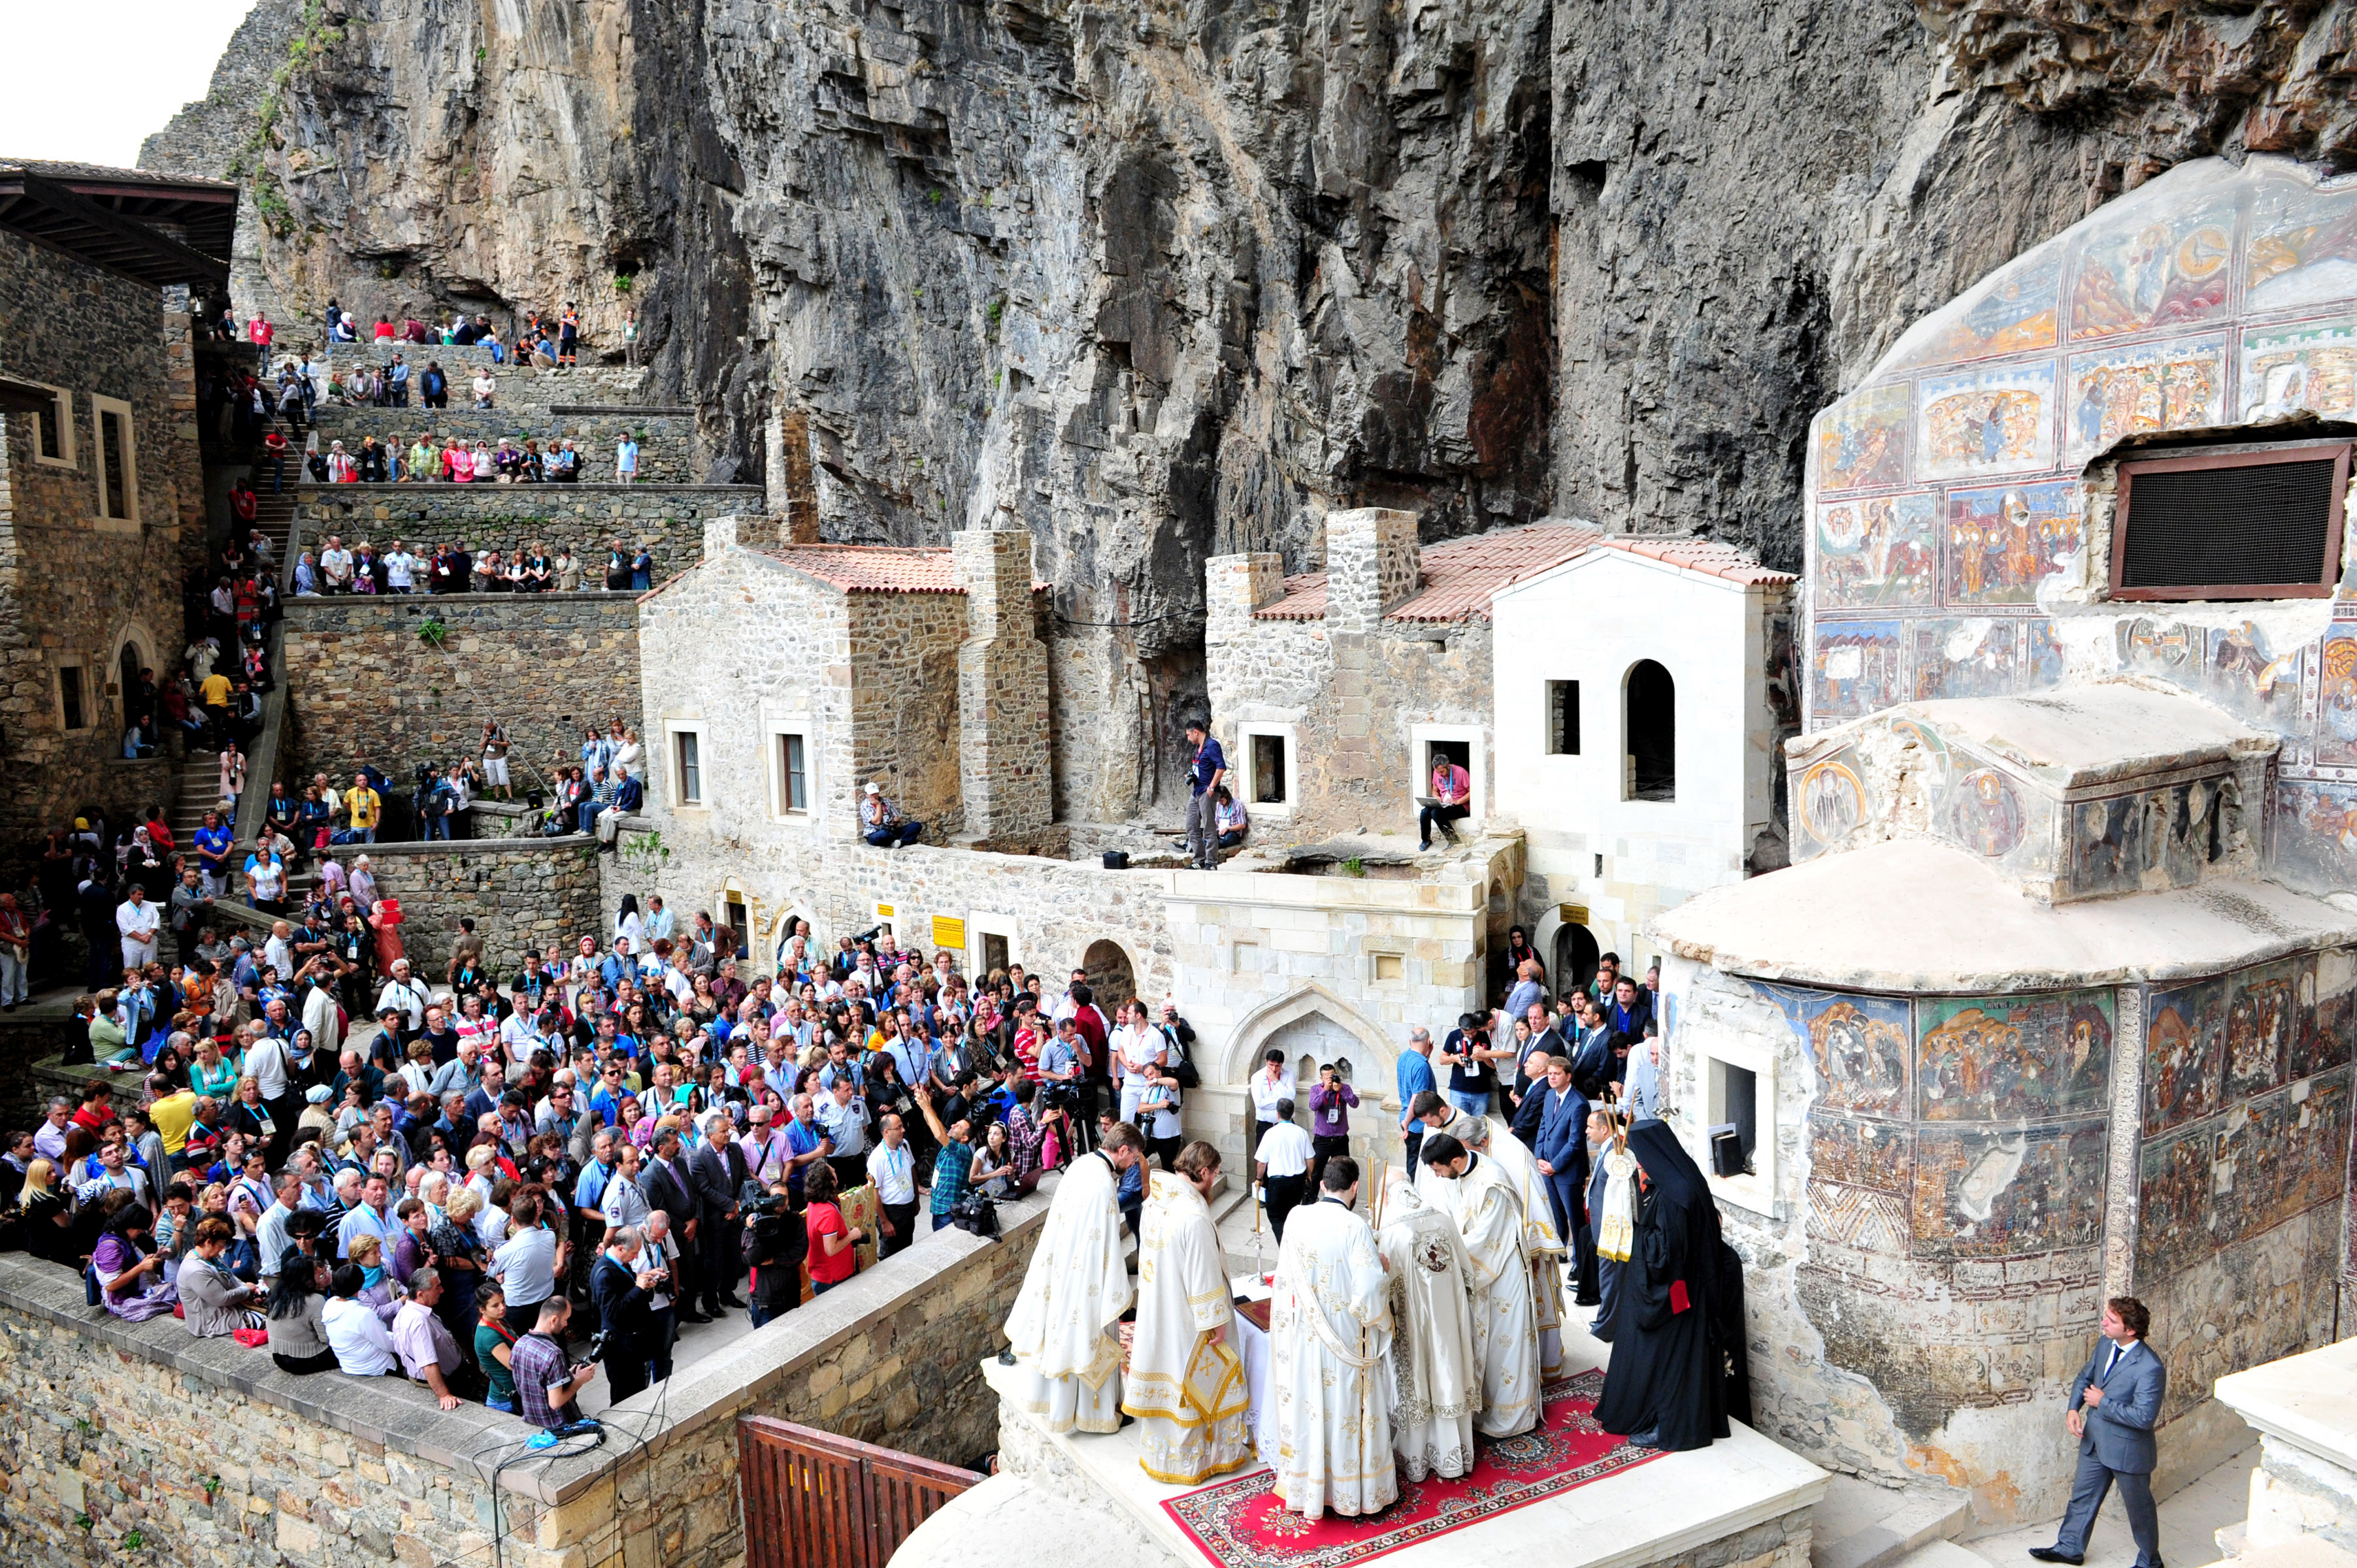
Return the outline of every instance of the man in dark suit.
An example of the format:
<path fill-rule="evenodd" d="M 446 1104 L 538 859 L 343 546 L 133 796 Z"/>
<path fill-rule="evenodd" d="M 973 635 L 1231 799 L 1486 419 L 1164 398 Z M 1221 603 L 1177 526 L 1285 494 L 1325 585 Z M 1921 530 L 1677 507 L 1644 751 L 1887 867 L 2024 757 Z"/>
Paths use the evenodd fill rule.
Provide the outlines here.
<path fill-rule="evenodd" d="M 1569 1059 L 1559 1051 L 1551 1058 L 1544 1079 L 1534 1084 L 1531 1098 L 1541 1106 L 1533 1155 L 1544 1183 L 1558 1233 L 1573 1250 L 1576 1281 L 1593 1281 L 1593 1235 L 1587 1218 L 1586 1191 L 1589 1163 L 1586 1129 L 1590 1105 L 1573 1082 Z M 1583 1288 L 1576 1305 L 1593 1305 L 1593 1292 Z"/>
<path fill-rule="evenodd" d="M 726 1109 L 716 1108 L 706 1112 L 705 1143 L 688 1163 L 700 1211 L 699 1282 L 704 1311 L 716 1317 L 726 1308 L 743 1309 L 747 1304 L 735 1291 L 739 1216 L 738 1195 L 746 1172 L 742 1153 L 734 1137 L 733 1122 Z"/>
<path fill-rule="evenodd" d="M 2054 1546 L 2030 1549 L 2029 1556 L 2041 1562 L 2082 1564 L 2088 1535 L 2101 1504 L 2115 1483 L 2119 1487 L 2137 1551 L 2136 1568 L 2162 1568 L 2156 1507 L 2149 1484 L 2158 1455 L 2154 1430 L 2165 1397 L 2166 1366 L 2143 1340 L 2149 1326 L 2149 1310 L 2134 1297 L 2119 1296 L 2107 1301 L 2099 1324 L 2104 1338 L 2073 1384 L 2065 1421 L 2082 1453 L 2072 1496 Z"/>
<path fill-rule="evenodd" d="M 642 1236 L 636 1227 L 621 1226 L 608 1237 L 591 1275 L 590 1287 L 600 1327 L 608 1336 L 602 1361 L 608 1383 L 610 1400 L 617 1403 L 646 1388 L 662 1343 L 650 1298 L 662 1281 L 642 1262 Z"/>
<path fill-rule="evenodd" d="M 711 1322 L 711 1316 L 695 1309 L 700 1283 L 700 1207 L 688 1161 L 683 1155 L 677 1130 L 665 1127 L 653 1140 L 653 1159 L 645 1166 L 640 1181 L 650 1209 L 664 1213 L 680 1246 L 679 1264 L 682 1274 L 673 1294 L 677 1305 L 677 1321 L 683 1325 Z"/>

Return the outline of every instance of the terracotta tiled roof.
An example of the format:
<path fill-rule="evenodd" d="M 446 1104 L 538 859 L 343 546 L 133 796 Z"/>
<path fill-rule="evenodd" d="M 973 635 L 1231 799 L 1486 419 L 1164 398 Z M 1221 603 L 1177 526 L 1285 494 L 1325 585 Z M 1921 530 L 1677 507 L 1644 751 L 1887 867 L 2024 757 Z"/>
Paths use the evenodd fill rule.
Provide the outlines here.
<path fill-rule="evenodd" d="M 1419 592 L 1387 613 L 1387 620 L 1448 622 L 1473 617 L 1486 618 L 1492 596 L 1506 586 L 1566 562 L 1595 546 L 1617 549 L 1747 585 L 1792 582 L 1792 575 L 1770 571 L 1731 545 L 1686 538 L 1609 537 L 1584 524 L 1542 523 L 1443 542 L 1421 551 L 1422 585 Z M 1322 572 L 1286 576 L 1282 598 L 1254 613 L 1257 619 L 1321 621 L 1327 610 L 1327 575 Z"/>
<path fill-rule="evenodd" d="M 1717 542 L 1682 537 L 1615 536 L 1597 540 L 1598 546 L 1620 550 L 1690 570 L 1748 585 L 1768 585 L 1795 582 L 1794 575 L 1769 569 L 1738 548 Z"/>
<path fill-rule="evenodd" d="M 910 593 L 963 593 L 955 576 L 950 550 L 945 548 L 867 546 L 821 544 L 769 546 L 761 552 L 844 592 Z M 1051 585 L 1044 582 L 1034 582 L 1034 592 L 1044 591 Z"/>
<path fill-rule="evenodd" d="M 1420 591 L 1388 612 L 1385 619 L 1443 623 L 1487 615 L 1491 596 L 1510 584 L 1568 560 L 1600 537 L 1597 530 L 1584 525 L 1550 523 L 1526 526 L 1438 542 L 1421 550 L 1422 585 Z M 1312 621 L 1322 619 L 1327 608 L 1326 573 L 1320 572 L 1286 577 L 1285 597 L 1255 613 L 1257 618 Z"/>

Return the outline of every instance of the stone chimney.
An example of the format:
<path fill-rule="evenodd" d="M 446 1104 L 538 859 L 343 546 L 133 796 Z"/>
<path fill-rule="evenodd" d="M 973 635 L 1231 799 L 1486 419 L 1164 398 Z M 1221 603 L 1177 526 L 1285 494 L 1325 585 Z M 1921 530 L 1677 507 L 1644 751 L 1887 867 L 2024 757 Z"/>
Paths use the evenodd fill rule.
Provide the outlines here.
<path fill-rule="evenodd" d="M 967 598 L 968 632 L 959 650 L 960 775 L 965 832 L 987 839 L 1047 826 L 1053 817 L 1047 650 L 1036 634 L 1032 588 L 1032 537 L 1020 528 L 960 530 L 952 534 L 952 570 Z"/>
<path fill-rule="evenodd" d="M 785 544 L 813 544 L 821 542 L 808 413 L 800 409 L 773 409 L 764 426 L 766 502 L 769 514 L 779 521 L 779 542 Z"/>
<path fill-rule="evenodd" d="M 702 559 L 708 563 L 738 544 L 744 520 L 734 514 L 705 519 L 703 527 Z"/>
<path fill-rule="evenodd" d="M 1206 603 L 1210 634 L 1216 635 L 1243 625 L 1254 612 L 1279 599 L 1284 593 L 1282 555 L 1273 552 L 1214 556 L 1206 562 Z"/>
<path fill-rule="evenodd" d="M 1386 611 L 1415 594 L 1420 583 L 1420 553 L 1417 542 L 1417 517 L 1412 512 L 1382 509 L 1362 509 L 1329 513 L 1326 521 L 1327 623 L 1330 630 L 1372 634 Z"/>

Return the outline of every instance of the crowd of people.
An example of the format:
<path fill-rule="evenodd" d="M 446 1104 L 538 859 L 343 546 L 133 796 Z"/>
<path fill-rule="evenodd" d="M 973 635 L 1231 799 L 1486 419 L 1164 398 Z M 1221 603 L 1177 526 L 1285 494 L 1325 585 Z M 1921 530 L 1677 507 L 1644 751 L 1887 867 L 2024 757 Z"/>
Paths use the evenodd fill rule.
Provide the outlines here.
<path fill-rule="evenodd" d="M 496 363 L 529 363 L 544 369 L 568 370 L 578 366 L 582 345 L 581 317 L 576 302 L 565 302 L 561 310 L 512 309 L 505 332 L 494 325 L 489 313 L 454 312 L 447 321 L 426 321 L 404 305 L 396 322 L 391 314 L 382 313 L 369 325 L 331 297 L 320 316 L 321 338 L 328 347 L 340 343 L 404 344 L 413 346 L 483 347 Z M 227 303 L 207 325 L 212 337 L 222 341 L 247 343 L 267 353 L 279 335 L 280 326 L 259 307 L 242 323 Z M 625 311 L 620 344 L 627 362 L 635 363 L 638 334 L 634 311 Z"/>
<path fill-rule="evenodd" d="M 614 537 L 603 552 L 576 553 L 562 541 L 553 548 L 537 540 L 504 552 L 496 547 L 479 548 L 466 539 L 414 552 L 397 536 L 382 552 L 366 541 L 349 547 L 339 535 L 329 535 L 317 547 L 300 550 L 292 576 L 296 597 L 370 595 L 609 591 L 643 593 L 652 586 L 657 565 L 651 543 L 642 540 L 632 545 Z"/>

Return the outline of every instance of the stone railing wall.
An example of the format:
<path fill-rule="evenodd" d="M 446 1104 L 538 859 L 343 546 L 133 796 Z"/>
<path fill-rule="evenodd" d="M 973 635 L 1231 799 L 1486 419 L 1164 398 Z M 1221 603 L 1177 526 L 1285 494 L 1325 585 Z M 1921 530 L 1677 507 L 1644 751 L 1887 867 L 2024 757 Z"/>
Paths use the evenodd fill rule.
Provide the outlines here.
<path fill-rule="evenodd" d="M 429 360 L 438 363 L 450 380 L 450 402 L 453 408 L 471 403 L 471 381 L 479 369 L 489 369 L 496 383 L 498 402 L 508 407 L 544 409 L 555 403 L 641 403 L 646 370 L 587 363 L 566 371 L 493 363 L 487 349 L 437 344 L 371 343 L 336 344 L 316 362 L 323 367 L 322 375 L 345 374 L 363 363 L 381 370 L 397 350 L 412 371 L 412 402 L 416 403 L 416 378 Z"/>
<path fill-rule="evenodd" d="M 398 443 L 405 465 L 408 446 L 422 433 L 430 433 L 437 443 L 455 435 L 470 445 L 479 441 L 494 447 L 502 437 L 521 446 L 527 440 L 538 441 L 545 453 L 569 438 L 582 457 L 582 480 L 603 483 L 616 478 L 616 445 L 626 430 L 640 442 L 639 482 L 694 483 L 703 478 L 694 417 L 612 406 L 565 413 L 472 409 L 425 410 L 414 405 L 406 408 L 337 407 L 319 410 L 318 440 L 322 452 L 334 441 L 343 441 L 348 451 L 357 451 L 363 437 L 374 435 L 381 444 Z"/>
<path fill-rule="evenodd" d="M 576 834 L 556 839 L 512 838 L 379 844 L 330 851 L 348 866 L 353 854 L 367 854 L 381 893 L 397 899 L 404 909 L 404 946 L 416 973 L 438 984 L 447 969 L 462 918 L 474 918 L 490 972 L 503 976 L 515 972 L 527 948 L 546 954 L 585 934 L 603 934 L 597 843 L 593 837 Z"/>
<path fill-rule="evenodd" d="M 520 486 L 425 483 L 393 485 L 303 486 L 296 489 L 296 511 L 307 542 L 339 534 L 349 547 L 365 541 L 384 551 L 397 536 L 412 549 L 454 541 L 504 552 L 537 542 L 553 553 L 561 547 L 572 550 L 594 582 L 601 580 L 609 542 L 619 537 L 628 548 L 644 541 L 654 553 L 657 584 L 701 558 L 703 521 L 730 514 L 759 514 L 766 503 L 760 487 L 596 484 Z"/>
<path fill-rule="evenodd" d="M 607 1442 L 585 1453 L 568 1442 L 554 1457 L 524 1455 L 522 1423 L 474 1404 L 444 1413 L 425 1391 L 395 1379 L 293 1378 L 231 1339 L 194 1340 L 175 1318 L 128 1326 L 88 1306 L 73 1273 L 16 1254 L 0 1255 L 0 1396 L 17 1414 L 1 1432 L 0 1560 L 22 1563 L 173 1563 L 197 1568 L 509 1563 L 518 1568 L 639 1568 L 655 1563 L 723 1565 L 745 1557 L 736 1425 L 742 1414 L 772 1415 L 960 1465 L 996 1444 L 997 1407 L 979 1374 L 1027 1269 L 1047 1205 L 1045 1195 L 1001 1208 L 1005 1236 L 991 1243 L 953 1230 L 927 1233 L 913 1248 L 604 1412 Z"/>
<path fill-rule="evenodd" d="M 638 729 L 640 698 L 635 596 L 625 593 L 307 597 L 288 599 L 284 621 L 285 684 L 291 693 L 295 733 L 285 778 L 305 779 L 320 770 L 347 782 L 361 762 L 371 762 L 405 787 L 417 762 L 447 763 L 477 750 L 486 717 L 503 723 L 513 746 L 510 774 L 519 791 L 539 787 L 559 758 L 575 759 L 586 727 L 620 717 Z M 419 629 L 433 619 L 445 628 L 437 648 Z"/>

